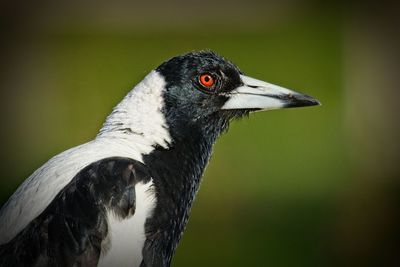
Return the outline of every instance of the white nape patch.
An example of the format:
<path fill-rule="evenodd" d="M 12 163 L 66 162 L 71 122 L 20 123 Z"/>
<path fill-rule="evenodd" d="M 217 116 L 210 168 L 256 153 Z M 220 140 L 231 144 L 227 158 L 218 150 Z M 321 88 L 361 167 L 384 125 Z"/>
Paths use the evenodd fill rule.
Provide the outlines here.
<path fill-rule="evenodd" d="M 8 242 L 13 238 L 44 210 L 61 190 L 67 185 L 80 170 L 94 162 L 109 157 L 126 157 L 142 162 L 142 155 L 150 153 L 156 145 L 167 147 L 171 140 L 165 120 L 161 111 L 164 105 L 162 94 L 165 87 L 165 81 L 159 73 L 152 71 L 126 96 L 107 119 L 96 139 L 87 143 L 65 151 L 52 158 L 37 170 L 20 186 L 3 206 L 0 212 L 0 245 Z"/>
<path fill-rule="evenodd" d="M 285 103 L 281 100 L 277 98 L 272 97 L 268 97 L 268 95 L 285 95 L 296 94 L 295 92 L 285 88 L 272 84 L 243 75 L 239 76 L 244 84 L 244 85 L 237 88 L 232 91 L 229 95 L 230 97 L 221 109 L 262 109 L 266 110 L 277 109 L 284 107 Z"/>
<path fill-rule="evenodd" d="M 143 79 L 114 109 L 107 119 L 99 133 L 98 138 L 107 137 L 105 138 L 125 137 L 129 137 L 133 142 L 147 146 L 150 144 L 157 144 L 167 149 L 171 139 L 162 109 L 164 105 L 163 93 L 166 85 L 164 78 L 158 72 L 154 70 Z"/>
<path fill-rule="evenodd" d="M 108 212 L 109 235 L 105 245 L 106 249 L 102 251 L 98 266 L 102 267 L 117 266 L 132 266 L 130 267 L 140 266 L 142 259 L 142 251 L 146 237 L 145 234 L 145 223 L 147 218 L 151 217 L 151 216 L 156 204 L 156 200 L 155 193 L 152 187 L 153 183 L 152 180 L 146 184 L 139 183 L 135 186 L 136 198 L 136 207 L 134 215 L 128 219 L 120 220 L 112 211 Z"/>

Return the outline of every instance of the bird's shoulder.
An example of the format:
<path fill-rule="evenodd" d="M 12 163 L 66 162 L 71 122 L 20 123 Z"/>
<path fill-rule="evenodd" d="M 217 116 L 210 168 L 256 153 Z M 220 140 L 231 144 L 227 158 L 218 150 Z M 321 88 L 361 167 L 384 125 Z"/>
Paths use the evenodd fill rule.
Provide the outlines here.
<path fill-rule="evenodd" d="M 101 140 L 94 140 L 89 142 L 67 150 L 55 156 L 49 160 L 24 181 L 4 205 L 0 211 L 0 245 L 9 241 L 44 210 L 62 189 L 85 167 L 100 160 L 117 156 L 130 158 L 137 161 L 141 162 L 141 156 L 140 151 L 121 142 L 113 142 L 108 143 Z"/>
<path fill-rule="evenodd" d="M 136 198 L 135 185 L 139 183 L 148 184 L 151 178 L 145 165 L 133 159 L 121 157 L 112 157 L 102 159 L 87 166 L 78 172 L 73 178 L 56 196 L 41 214 L 33 220 L 9 242 L 0 246 L 0 252 L 3 263 L 7 265 L 32 265 L 36 264 L 43 265 L 52 265 L 53 260 L 57 259 L 57 264 L 65 265 L 84 264 L 97 264 L 109 231 L 108 214 L 110 212 L 122 220 L 134 216 L 136 208 Z"/>

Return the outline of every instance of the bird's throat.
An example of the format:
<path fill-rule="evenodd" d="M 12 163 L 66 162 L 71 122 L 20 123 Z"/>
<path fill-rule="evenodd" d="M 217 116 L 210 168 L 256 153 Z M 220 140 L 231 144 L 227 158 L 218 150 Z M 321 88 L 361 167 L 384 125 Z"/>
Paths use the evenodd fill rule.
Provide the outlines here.
<path fill-rule="evenodd" d="M 151 153 L 143 157 L 144 164 L 149 168 L 154 183 L 154 187 L 156 192 L 157 202 L 153 215 L 146 223 L 146 229 L 147 245 L 154 244 L 154 253 L 159 253 L 163 252 L 167 253 L 166 257 L 171 258 L 187 222 L 192 204 L 200 184 L 201 177 L 207 164 L 211 154 L 213 144 L 217 138 L 217 134 L 208 134 L 201 131 L 194 131 L 189 135 L 183 135 L 187 137 L 181 140 L 177 135 L 169 148 L 158 147 Z"/>

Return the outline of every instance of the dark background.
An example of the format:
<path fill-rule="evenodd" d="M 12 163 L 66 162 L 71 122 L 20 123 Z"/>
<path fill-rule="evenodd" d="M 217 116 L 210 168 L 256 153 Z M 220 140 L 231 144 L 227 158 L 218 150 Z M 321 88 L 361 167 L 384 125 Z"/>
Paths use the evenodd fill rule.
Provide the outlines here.
<path fill-rule="evenodd" d="M 399 141 L 399 25 L 397 21 L 400 11 L 396 4 L 380 2 L 376 5 L 360 2 L 337 3 L 287 0 L 279 1 L 146 1 L 4 1 L 0 2 L 1 55 L 0 70 L 0 203 L 4 203 L 21 182 L 50 157 L 66 149 L 92 139 L 111 110 L 132 87 L 161 62 L 175 55 L 198 49 L 212 49 L 235 62 L 247 75 L 310 94 L 324 103 L 319 107 L 273 111 L 253 114 L 250 119 L 234 122 L 228 134 L 224 135 L 216 145 L 213 157 L 208 167 L 186 231 L 173 262 L 175 266 L 400 266 L 399 202 L 400 198 Z"/>

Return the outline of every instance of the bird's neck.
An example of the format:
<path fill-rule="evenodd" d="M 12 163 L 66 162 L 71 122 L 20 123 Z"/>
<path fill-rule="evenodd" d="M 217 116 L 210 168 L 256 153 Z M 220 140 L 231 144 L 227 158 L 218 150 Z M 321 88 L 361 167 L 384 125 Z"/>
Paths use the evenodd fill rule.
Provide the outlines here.
<path fill-rule="evenodd" d="M 182 188 L 193 190 L 191 189 L 196 189 L 212 151 L 212 147 L 216 139 L 212 136 L 206 136 L 200 131 L 192 131 L 192 132 L 179 139 L 173 138 L 172 142 L 168 148 L 157 146 L 155 150 L 148 154 L 143 156 L 144 163 L 153 171 L 155 171 L 154 176 L 159 179 L 166 181 L 166 185 L 172 189 L 175 189 L 170 193 L 176 193 L 180 202 L 183 200 L 188 201 L 189 199 L 182 197 L 187 191 Z M 190 192 L 188 197 L 192 197 L 194 192 Z M 182 192 L 174 191 L 180 188 Z M 173 194 L 170 196 L 175 197 L 175 195 Z"/>
<path fill-rule="evenodd" d="M 179 209 L 185 209 L 189 207 L 197 191 L 201 177 L 207 164 L 212 151 L 213 145 L 216 139 L 217 135 L 208 135 L 199 129 L 194 129 L 180 137 L 174 136 L 169 148 L 158 147 L 153 151 L 147 155 L 143 155 L 143 163 L 151 169 L 153 179 L 160 180 L 156 182 L 164 183 L 161 188 L 165 189 L 165 197 L 170 198 Z"/>
<path fill-rule="evenodd" d="M 171 139 L 165 119 L 164 115 L 161 110 L 163 109 L 164 103 L 162 94 L 165 87 L 165 82 L 163 77 L 155 71 L 152 71 L 138 84 L 124 98 L 113 110 L 113 111 L 107 118 L 97 137 L 100 138 L 126 140 L 137 146 L 136 149 L 145 154 L 153 150 L 155 145 L 167 148 Z"/>
<path fill-rule="evenodd" d="M 212 133 L 208 131 L 206 127 L 186 127 L 185 131 L 181 128 L 178 132 L 187 131 L 179 136 L 172 134 L 173 140 L 171 147 L 167 149 L 159 147 L 143 158 L 145 165 L 149 167 L 153 180 L 157 194 L 157 205 L 154 211 L 154 216 L 148 220 L 146 226 L 149 242 L 157 243 L 161 250 L 165 252 L 167 258 L 172 255 L 185 227 L 194 198 L 199 188 L 201 177 L 207 164 L 212 151 L 212 147 L 220 132 L 216 131 Z"/>

